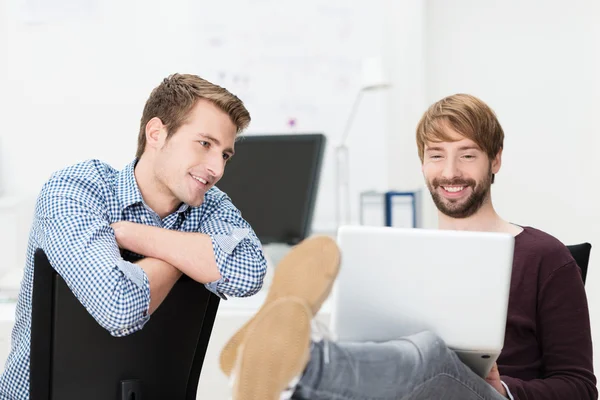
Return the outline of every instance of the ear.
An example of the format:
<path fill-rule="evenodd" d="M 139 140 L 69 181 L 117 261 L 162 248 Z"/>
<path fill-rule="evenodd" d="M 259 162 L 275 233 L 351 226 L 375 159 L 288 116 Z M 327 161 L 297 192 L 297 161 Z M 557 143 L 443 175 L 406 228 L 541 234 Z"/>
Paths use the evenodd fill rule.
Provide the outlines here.
<path fill-rule="evenodd" d="M 491 167 L 492 171 L 493 174 L 497 174 L 499 171 L 501 167 L 502 161 L 502 155 L 503 149 L 500 149 L 499 151 L 492 161 Z"/>
<path fill-rule="evenodd" d="M 151 148 L 158 149 L 162 148 L 163 145 L 166 138 L 167 131 L 166 128 L 162 122 L 158 117 L 154 117 L 147 123 L 145 133 L 147 146 Z"/>

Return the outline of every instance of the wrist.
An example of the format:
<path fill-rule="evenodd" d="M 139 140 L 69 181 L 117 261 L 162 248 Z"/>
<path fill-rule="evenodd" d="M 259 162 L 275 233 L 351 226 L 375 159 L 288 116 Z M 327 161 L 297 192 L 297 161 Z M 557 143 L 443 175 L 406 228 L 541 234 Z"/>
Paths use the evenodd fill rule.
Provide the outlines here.
<path fill-rule="evenodd" d="M 122 226 L 119 233 L 118 238 L 119 243 L 122 243 L 123 247 L 131 251 L 135 251 L 133 244 L 136 233 L 135 230 L 135 225 L 132 223 L 127 223 Z"/>
<path fill-rule="evenodd" d="M 500 392 L 505 398 L 513 400 L 514 399 L 510 391 L 510 390 L 505 382 L 501 380 L 502 391 Z"/>
<path fill-rule="evenodd" d="M 130 222 L 122 222 L 113 226 L 115 233 L 115 237 L 119 246 L 120 247 L 145 256 L 149 255 L 142 252 L 139 244 L 144 242 L 139 238 L 143 237 L 143 232 L 139 230 L 145 227 L 142 225 Z"/>

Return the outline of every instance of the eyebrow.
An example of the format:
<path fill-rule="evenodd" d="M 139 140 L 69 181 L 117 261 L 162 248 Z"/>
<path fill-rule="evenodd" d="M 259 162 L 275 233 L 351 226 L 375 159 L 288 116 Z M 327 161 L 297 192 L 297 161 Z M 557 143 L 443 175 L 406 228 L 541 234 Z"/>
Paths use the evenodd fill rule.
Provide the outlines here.
<path fill-rule="evenodd" d="M 477 146 L 472 145 L 470 146 L 463 146 L 458 149 L 460 151 L 470 150 L 474 150 L 481 151 L 481 149 Z M 425 149 L 425 152 L 432 151 L 445 151 L 445 149 L 441 147 L 437 146 L 432 146 L 434 147 L 429 147 Z"/>
<path fill-rule="evenodd" d="M 207 140 L 212 142 L 218 146 L 222 145 L 221 144 L 219 140 L 212 136 L 208 134 L 204 133 L 197 134 Z M 230 153 L 232 157 L 235 153 L 234 149 L 230 147 L 223 150 L 225 151 L 223 152 Z"/>
<path fill-rule="evenodd" d="M 481 151 L 481 149 L 477 146 L 472 145 L 470 146 L 463 146 L 458 149 L 461 151 L 470 150 L 474 150 Z"/>

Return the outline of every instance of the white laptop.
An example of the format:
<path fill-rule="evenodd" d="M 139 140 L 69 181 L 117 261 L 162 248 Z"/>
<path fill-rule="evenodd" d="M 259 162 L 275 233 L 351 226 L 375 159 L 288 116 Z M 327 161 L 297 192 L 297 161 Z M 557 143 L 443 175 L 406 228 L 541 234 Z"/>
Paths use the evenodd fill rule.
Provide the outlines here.
<path fill-rule="evenodd" d="M 475 373 L 482 377 L 486 377 L 503 348 L 515 238 L 509 234 L 441 230 L 407 229 L 384 227 L 344 226 L 338 230 L 338 241 L 342 256 L 341 267 L 332 295 L 331 329 L 339 341 L 389 341 L 429 329 L 442 338 Z"/>

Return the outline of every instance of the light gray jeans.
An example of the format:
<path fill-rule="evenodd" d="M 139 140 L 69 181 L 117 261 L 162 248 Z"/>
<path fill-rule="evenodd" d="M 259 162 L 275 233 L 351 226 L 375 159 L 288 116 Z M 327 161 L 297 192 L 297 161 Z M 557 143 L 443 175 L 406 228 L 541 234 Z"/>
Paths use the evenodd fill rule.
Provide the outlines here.
<path fill-rule="evenodd" d="M 453 351 L 447 348 L 443 341 L 430 332 L 424 332 L 398 340 L 384 343 L 356 343 L 314 342 L 311 349 L 311 359 L 296 389 L 292 398 L 298 400 L 411 400 L 424 399 L 465 400 L 496 400 L 505 399 L 496 390 L 462 363 Z"/>

